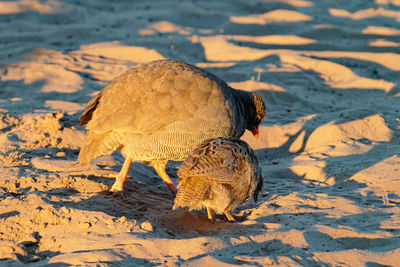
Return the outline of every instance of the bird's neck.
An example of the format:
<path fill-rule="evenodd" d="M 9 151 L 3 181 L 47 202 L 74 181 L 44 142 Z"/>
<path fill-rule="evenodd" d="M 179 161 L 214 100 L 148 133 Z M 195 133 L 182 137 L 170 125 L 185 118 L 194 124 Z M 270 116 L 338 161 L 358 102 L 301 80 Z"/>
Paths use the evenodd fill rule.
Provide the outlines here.
<path fill-rule="evenodd" d="M 237 116 L 235 119 L 236 125 L 235 129 L 237 129 L 237 137 L 241 137 L 246 129 L 248 125 L 249 121 L 249 108 L 251 104 L 251 93 L 246 91 L 239 90 L 235 90 L 235 93 L 233 94 L 235 98 L 236 106 L 236 112 Z"/>

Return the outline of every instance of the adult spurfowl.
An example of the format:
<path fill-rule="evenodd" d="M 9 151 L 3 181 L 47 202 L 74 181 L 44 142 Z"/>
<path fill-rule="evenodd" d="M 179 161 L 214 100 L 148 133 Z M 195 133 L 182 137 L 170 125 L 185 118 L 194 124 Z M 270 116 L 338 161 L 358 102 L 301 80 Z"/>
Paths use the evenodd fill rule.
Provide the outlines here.
<path fill-rule="evenodd" d="M 235 221 L 230 212 L 239 205 L 248 201 L 251 196 L 257 201 L 258 194 L 262 188 L 263 184 L 263 179 L 261 170 L 254 152 L 247 143 L 239 139 L 230 137 L 222 137 L 205 141 L 196 148 L 181 165 L 178 171 L 179 179 L 178 192 L 174 201 L 173 209 L 180 207 L 188 207 L 191 209 L 200 209 L 206 207 L 209 220 L 212 220 L 212 210 L 220 214 L 224 213 L 229 221 Z"/>
<path fill-rule="evenodd" d="M 193 149 L 206 139 L 222 136 L 240 137 L 247 128 L 257 137 L 259 124 L 263 120 L 265 113 L 265 107 L 262 99 L 258 94 L 234 89 L 229 86 L 221 79 L 210 73 L 191 65 L 171 60 L 160 60 L 137 65 L 117 78 L 90 101 L 80 118 L 80 125 L 85 125 L 88 131 L 86 140 L 80 151 L 79 160 L 81 164 L 85 164 L 100 156 L 110 154 L 119 149 L 125 158 L 122 168 L 110 190 L 111 192 L 123 191 L 123 187 L 130 165 L 132 161 L 139 161 L 154 167 L 174 195 L 177 189 L 164 170 L 168 160 L 180 161 L 185 159 Z"/>

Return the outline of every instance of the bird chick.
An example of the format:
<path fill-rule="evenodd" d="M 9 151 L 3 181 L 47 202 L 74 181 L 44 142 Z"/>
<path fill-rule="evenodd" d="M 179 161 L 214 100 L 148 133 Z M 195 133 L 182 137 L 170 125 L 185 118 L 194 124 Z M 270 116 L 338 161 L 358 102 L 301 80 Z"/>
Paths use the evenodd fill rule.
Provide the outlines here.
<path fill-rule="evenodd" d="M 189 207 L 190 210 L 199 210 L 206 207 L 209 220 L 213 220 L 211 209 L 220 214 L 224 213 L 229 221 L 234 221 L 230 211 L 249 200 L 251 195 L 256 202 L 263 185 L 263 177 L 254 152 L 247 143 L 237 138 L 231 137 L 217 137 L 219 138 L 206 140 L 193 150 L 180 167 L 178 171 L 179 179 L 178 192 L 174 201 L 173 210 L 182 207 Z"/>

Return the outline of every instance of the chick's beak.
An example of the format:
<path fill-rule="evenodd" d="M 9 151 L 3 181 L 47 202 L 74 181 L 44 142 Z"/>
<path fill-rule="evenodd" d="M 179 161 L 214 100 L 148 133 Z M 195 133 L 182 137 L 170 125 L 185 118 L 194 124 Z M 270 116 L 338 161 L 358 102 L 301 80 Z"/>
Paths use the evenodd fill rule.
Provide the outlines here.
<path fill-rule="evenodd" d="M 252 130 L 252 134 L 253 134 L 255 140 L 257 140 L 259 135 L 259 131 L 258 126 L 254 126 Z"/>

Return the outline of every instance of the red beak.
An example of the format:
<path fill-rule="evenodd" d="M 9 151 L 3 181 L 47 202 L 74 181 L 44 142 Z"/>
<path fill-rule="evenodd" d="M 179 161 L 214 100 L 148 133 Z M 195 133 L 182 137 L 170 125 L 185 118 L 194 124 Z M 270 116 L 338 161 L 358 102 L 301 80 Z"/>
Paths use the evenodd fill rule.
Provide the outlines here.
<path fill-rule="evenodd" d="M 252 130 L 252 133 L 255 139 L 256 140 L 257 140 L 259 135 L 259 131 L 258 126 L 254 126 Z"/>

